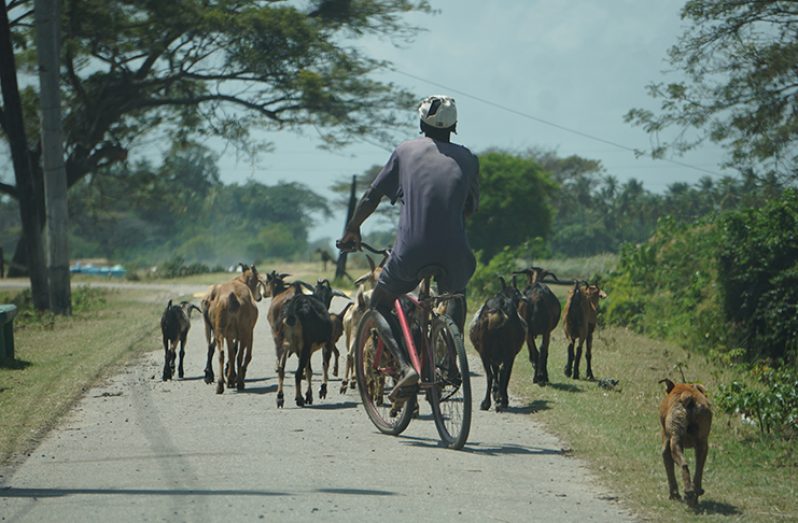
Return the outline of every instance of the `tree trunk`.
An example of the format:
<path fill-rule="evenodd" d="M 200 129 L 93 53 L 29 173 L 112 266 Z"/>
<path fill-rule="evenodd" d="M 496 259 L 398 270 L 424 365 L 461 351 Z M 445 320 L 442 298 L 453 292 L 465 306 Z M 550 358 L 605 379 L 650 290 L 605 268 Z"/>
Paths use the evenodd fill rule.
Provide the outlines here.
<path fill-rule="evenodd" d="M 38 213 L 37 204 L 40 193 L 37 189 L 37 183 L 32 171 L 23 121 L 22 110 L 17 81 L 16 66 L 10 36 L 9 22 L 5 2 L 0 2 L 0 83 L 2 89 L 6 126 L 5 131 L 8 137 L 15 174 L 23 233 L 26 239 L 28 267 L 30 276 L 33 306 L 39 309 L 47 309 L 49 304 L 48 289 L 43 252 L 41 230 L 41 221 Z"/>
<path fill-rule="evenodd" d="M 59 58 L 60 54 L 59 17 L 59 0 L 35 0 L 34 4 L 40 87 L 40 105 L 42 117 L 41 130 L 47 233 L 49 291 L 50 306 L 54 313 L 71 315 L 70 277 L 67 238 L 68 209 L 67 204 L 67 181 L 64 160 L 59 84 Z"/>

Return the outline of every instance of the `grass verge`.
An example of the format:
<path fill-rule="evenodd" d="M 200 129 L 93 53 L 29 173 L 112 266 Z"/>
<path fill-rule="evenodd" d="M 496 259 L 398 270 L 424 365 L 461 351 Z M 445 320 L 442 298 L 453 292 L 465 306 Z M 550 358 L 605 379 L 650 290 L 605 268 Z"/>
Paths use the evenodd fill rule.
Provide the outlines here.
<path fill-rule="evenodd" d="M 7 464 L 17 456 L 32 449 L 43 435 L 68 411 L 87 389 L 123 364 L 134 359 L 144 352 L 160 346 L 159 319 L 164 304 L 152 302 L 152 292 L 135 290 L 125 291 L 93 289 L 85 292 L 73 292 L 73 306 L 76 312 L 69 318 L 51 316 L 35 317 L 23 310 L 15 327 L 15 360 L 0 367 L 0 464 Z M 0 295 L 0 302 L 10 301 L 11 295 Z M 79 305 L 81 298 L 86 302 Z"/>
<path fill-rule="evenodd" d="M 798 451 L 794 441 L 781 441 L 761 436 L 756 429 L 743 424 L 739 419 L 715 410 L 703 486 L 706 493 L 701 499 L 698 513 L 691 512 L 684 504 L 668 499 L 667 482 L 660 452 L 658 406 L 664 395 L 664 386 L 657 381 L 666 377 L 682 382 L 680 365 L 688 382 L 700 382 L 706 386 L 711 400 L 720 383 L 732 381 L 731 371 L 672 344 L 652 340 L 618 328 L 600 328 L 593 350 L 593 369 L 597 379 L 614 377 L 621 383 L 613 390 L 602 389 L 594 382 L 570 380 L 564 376 L 566 345 L 558 327 L 549 358 L 550 386 L 540 387 L 531 383 L 532 370 L 525 347 L 517 358 L 511 387 L 512 391 L 537 411 L 532 415 L 564 440 L 576 456 L 587 461 L 602 481 L 622 496 L 622 502 L 646 520 L 661 522 L 692 521 L 726 521 L 765 522 L 798 520 Z M 694 473 L 694 452 L 687 450 L 690 469 Z M 679 477 L 680 493 L 683 486 Z"/>

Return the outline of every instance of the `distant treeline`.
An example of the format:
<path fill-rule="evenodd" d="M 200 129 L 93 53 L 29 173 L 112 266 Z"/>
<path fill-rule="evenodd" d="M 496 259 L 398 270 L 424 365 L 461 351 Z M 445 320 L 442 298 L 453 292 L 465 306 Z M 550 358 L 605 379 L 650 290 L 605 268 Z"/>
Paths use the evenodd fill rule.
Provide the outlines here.
<path fill-rule="evenodd" d="M 240 184 L 222 184 L 215 157 L 204 147 L 195 145 L 170 149 L 159 167 L 145 161 L 117 165 L 88 177 L 69 191 L 71 258 L 102 257 L 135 266 L 162 263 L 178 256 L 189 262 L 227 266 L 239 260 L 307 259 L 320 243 L 308 243 L 308 234 L 316 221 L 330 218 L 332 205 L 343 206 L 349 193 L 349 180 L 341 180 L 332 187 L 342 196 L 332 203 L 300 182 L 282 182 L 270 186 L 253 180 Z M 783 187 L 776 181 L 748 177 L 700 178 L 694 183 L 673 183 L 662 193 L 651 193 L 637 178 L 622 182 L 607 173 L 598 161 L 573 156 L 562 158 L 551 152 L 531 151 L 520 153 L 492 150 L 480 153 L 481 197 L 479 212 L 468 221 L 470 239 L 484 264 L 506 249 L 521 251 L 524 258 L 588 256 L 604 252 L 619 252 L 623 244 L 645 242 L 653 234 L 660 219 L 667 217 L 675 224 L 687 224 L 725 210 L 756 206 L 781 194 Z M 3 199 L 0 203 L 0 241 L 9 259 L 21 230 L 15 202 Z M 396 210 L 384 201 L 382 230 L 371 235 L 382 243 L 391 242 Z M 358 196 L 379 170 L 373 166 L 358 178 Z"/>

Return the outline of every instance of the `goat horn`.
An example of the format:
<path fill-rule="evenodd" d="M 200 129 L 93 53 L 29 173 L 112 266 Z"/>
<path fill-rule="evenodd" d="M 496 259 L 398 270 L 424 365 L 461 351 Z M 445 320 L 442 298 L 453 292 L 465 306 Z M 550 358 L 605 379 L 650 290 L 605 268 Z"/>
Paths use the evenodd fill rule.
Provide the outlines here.
<path fill-rule="evenodd" d="M 372 258 L 367 254 L 366 253 L 366 257 L 370 267 L 371 272 L 375 272 L 374 271 L 376 267 L 374 262 Z"/>

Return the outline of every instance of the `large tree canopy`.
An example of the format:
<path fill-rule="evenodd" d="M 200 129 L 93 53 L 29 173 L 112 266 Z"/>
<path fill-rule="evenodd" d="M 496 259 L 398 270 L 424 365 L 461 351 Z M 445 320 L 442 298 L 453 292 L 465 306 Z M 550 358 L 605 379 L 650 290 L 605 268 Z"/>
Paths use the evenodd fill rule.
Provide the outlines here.
<path fill-rule="evenodd" d="M 369 34 L 394 38 L 411 37 L 417 29 L 404 23 L 402 15 L 411 10 L 429 10 L 426 0 L 312 0 L 293 2 L 274 0 L 184 0 L 132 2 L 120 0 L 64 0 L 63 52 L 64 120 L 69 185 L 100 167 L 125 158 L 128 150 L 155 128 L 181 138 L 187 135 L 214 135 L 248 145 L 252 129 L 315 129 L 328 144 L 336 145 L 364 134 L 386 136 L 399 123 L 403 123 L 412 101 L 405 91 L 374 79 L 371 73 L 387 64 L 366 55 L 356 47 L 356 37 Z M 32 2 L 12 1 L 17 38 L 25 45 L 30 45 L 32 36 L 24 23 Z M 0 191 L 14 196 L 13 187 L 0 184 Z M 0 127 L 5 124 L 0 110 Z M 33 133 L 37 125 L 28 126 Z"/>
<path fill-rule="evenodd" d="M 680 13 L 690 24 L 669 53 L 670 64 L 686 75 L 686 80 L 667 84 L 656 83 L 649 86 L 651 95 L 662 100 L 659 113 L 641 109 L 632 109 L 625 118 L 658 137 L 665 128 L 678 128 L 674 140 L 659 142 L 652 153 L 661 157 L 668 149 L 683 153 L 707 139 L 724 145 L 730 153 L 728 166 L 798 179 L 798 40 L 798 1 L 689 0 Z M 690 133 L 691 128 L 699 131 L 697 135 Z"/>
<path fill-rule="evenodd" d="M 548 238 L 552 222 L 553 211 L 551 199 L 556 187 L 550 177 L 534 160 L 513 155 L 505 152 L 493 151 L 479 155 L 480 167 L 480 197 L 479 210 L 467 222 L 468 235 L 474 249 L 482 251 L 482 258 L 485 263 L 506 246 L 515 246 L 535 237 Z"/>

